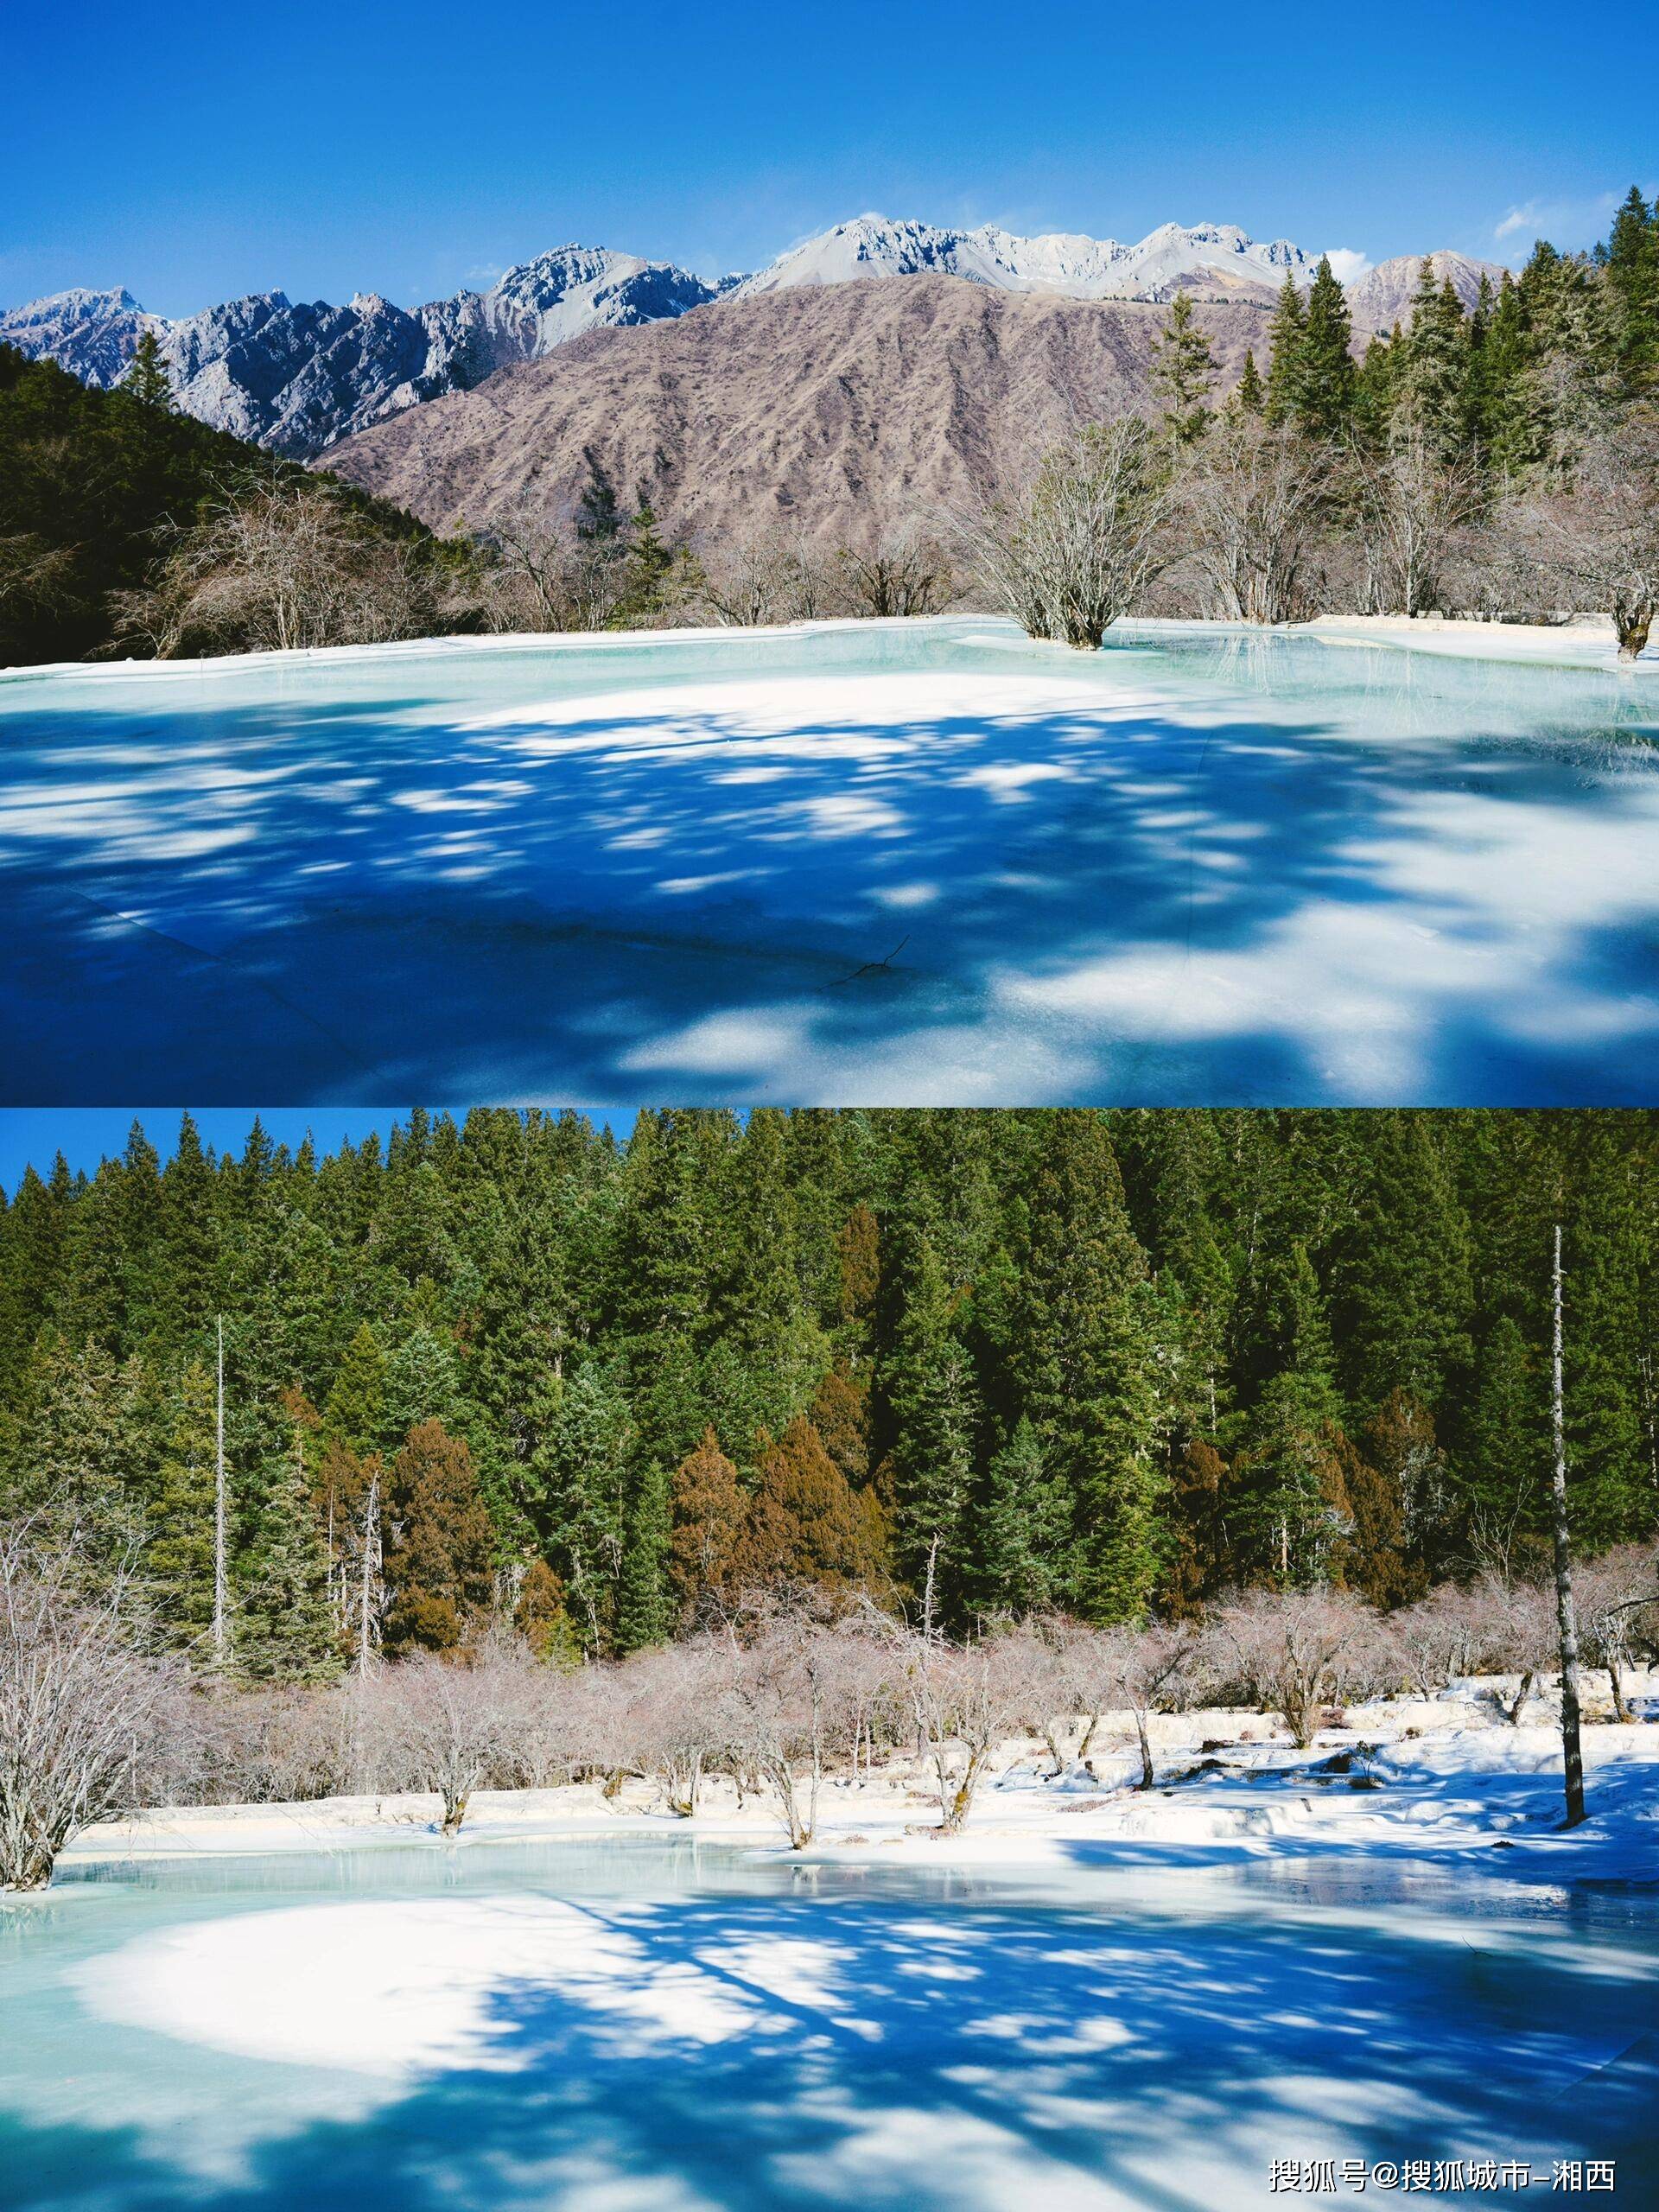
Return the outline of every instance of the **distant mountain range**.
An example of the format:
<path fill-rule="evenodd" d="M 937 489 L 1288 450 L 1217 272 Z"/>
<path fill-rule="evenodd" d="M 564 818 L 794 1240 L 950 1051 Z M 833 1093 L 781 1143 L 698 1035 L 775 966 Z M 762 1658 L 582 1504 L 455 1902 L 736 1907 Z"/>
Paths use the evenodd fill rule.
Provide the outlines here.
<path fill-rule="evenodd" d="M 997 290 L 1102 302 L 1165 302 L 1182 289 L 1214 302 L 1267 303 L 1288 276 L 1310 282 L 1315 261 L 1287 239 L 1260 244 L 1233 226 L 1163 226 L 1134 246 L 1067 233 L 1022 238 L 990 226 L 963 231 L 865 214 L 790 249 L 764 270 L 710 283 L 684 269 L 607 250 L 569 245 L 507 271 L 493 285 L 406 310 L 374 294 L 357 294 L 346 306 L 292 302 L 283 292 L 256 293 L 175 321 L 149 315 L 125 289 L 73 289 L 0 313 L 0 339 L 103 387 L 118 381 L 146 327 L 159 337 L 181 407 L 206 422 L 283 453 L 308 458 L 372 424 L 448 392 L 470 390 L 502 368 L 542 359 L 587 332 L 668 321 L 723 299 L 739 302 L 791 289 L 894 276 L 948 275 Z M 1387 327 L 1415 284 L 1418 260 L 1409 256 L 1368 272 L 1349 293 L 1358 328 Z M 1446 252 L 1434 257 L 1466 300 L 1472 298 L 1484 264 Z"/>

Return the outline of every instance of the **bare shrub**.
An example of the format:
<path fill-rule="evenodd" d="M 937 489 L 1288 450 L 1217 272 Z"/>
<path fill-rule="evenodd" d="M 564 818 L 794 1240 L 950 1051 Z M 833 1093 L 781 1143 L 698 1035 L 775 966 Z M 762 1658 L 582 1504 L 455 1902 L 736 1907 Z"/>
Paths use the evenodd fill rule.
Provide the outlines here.
<path fill-rule="evenodd" d="M 1258 1590 L 1236 1596 L 1217 1608 L 1208 1625 L 1208 1663 L 1217 1679 L 1240 1687 L 1264 1710 L 1281 1713 L 1298 1745 L 1306 1749 L 1312 1743 L 1325 1705 L 1340 1702 L 1352 1688 L 1375 1681 L 1379 1657 L 1377 1617 L 1372 1607 L 1343 1590 L 1315 1588 L 1281 1593 Z"/>
<path fill-rule="evenodd" d="M 1648 645 L 1659 603 L 1659 418 L 1636 415 L 1615 435 L 1605 433 L 1586 442 L 1567 485 L 1535 487 L 1510 503 L 1504 511 L 1505 529 L 1535 569 L 1573 606 L 1593 606 L 1611 613 L 1622 661 L 1634 661 Z"/>
<path fill-rule="evenodd" d="M 333 486 L 275 470 L 228 483 L 201 519 L 177 531 L 142 590 L 118 594 L 111 604 L 118 627 L 126 638 L 143 639 L 159 658 L 238 651 L 288 650 L 411 638 L 446 627 L 429 551 L 419 540 L 397 537 L 372 524 Z"/>
<path fill-rule="evenodd" d="M 1210 585 L 1224 618 L 1268 625 L 1292 620 L 1305 611 L 1304 571 L 1328 505 L 1334 460 L 1330 447 L 1286 425 L 1272 425 L 1241 410 L 1223 412 L 1205 438 L 1191 448 L 1176 484 L 1173 520 L 1177 537 Z"/>
<path fill-rule="evenodd" d="M 0 1886 L 26 1890 L 46 1885 L 64 1845 L 89 1823 L 154 1800 L 189 1727 L 183 1675 L 145 1651 L 129 1560 L 100 1574 L 96 1592 L 89 1586 L 85 1554 L 74 1538 L 49 1539 L 35 1522 L 0 1531 Z"/>
<path fill-rule="evenodd" d="M 1489 495 L 1479 462 L 1472 454 L 1446 454 L 1422 430 L 1408 422 L 1379 454 L 1356 454 L 1352 465 L 1356 517 L 1365 565 L 1362 611 L 1418 615 L 1446 604 L 1448 570 L 1487 508 Z"/>
<path fill-rule="evenodd" d="M 1157 445 L 1147 425 L 1134 417 L 1077 430 L 1007 492 L 956 521 L 955 535 L 963 564 L 995 606 L 1018 620 L 1033 638 L 1059 639 L 1079 649 L 1096 650 L 1110 625 L 1136 605 L 1169 554 L 1165 533 L 1170 499 Z"/>
<path fill-rule="evenodd" d="M 209 1802 L 277 1802 L 302 1801 L 352 1789 L 359 1779 L 359 1733 L 353 1728 L 349 1699 L 338 1693 L 316 1694 L 296 1688 L 259 1688 L 198 1700 L 193 1741 L 192 1794 Z"/>
<path fill-rule="evenodd" d="M 535 1689 L 545 1672 L 517 1640 L 498 1633 L 486 1639 L 469 1661 L 428 1654 L 410 1657 L 369 1677 L 359 1690 L 382 1738 L 391 1765 L 392 1786 L 435 1792 L 442 1802 L 442 1833 L 451 1837 L 460 1831 L 471 1796 L 489 1780 L 505 1784 L 515 1778 L 525 1735 L 531 1721 Z"/>

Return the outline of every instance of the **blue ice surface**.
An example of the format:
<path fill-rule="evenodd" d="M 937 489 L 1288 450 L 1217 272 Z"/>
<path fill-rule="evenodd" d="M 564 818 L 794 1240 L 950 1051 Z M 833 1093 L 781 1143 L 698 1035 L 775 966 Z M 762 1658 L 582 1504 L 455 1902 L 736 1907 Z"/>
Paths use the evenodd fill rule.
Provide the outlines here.
<path fill-rule="evenodd" d="M 1165 1847 L 1061 1846 L 1061 1864 L 1033 1869 L 799 1862 L 740 1845 L 629 1838 L 441 1844 L 107 1866 L 10 1906 L 0 1989 L 0 2197 L 12 2212 L 1024 2212 L 1033 2204 L 1095 2212 L 1250 2212 L 1270 2202 L 1273 2158 L 1529 2162 L 1547 2196 L 1554 2160 L 1613 2160 L 1618 2201 L 1651 2205 L 1659 2139 L 1659 1910 L 1651 1885 L 1516 1879 L 1496 1865 L 1438 1864 L 1429 1835 L 1421 1859 L 1287 1852 L 1220 1865 Z M 111 2018 L 96 1992 L 124 1960 L 210 1923 L 305 1908 L 319 2004 L 352 2005 L 327 1958 L 374 1908 L 400 1901 L 464 1917 L 503 1900 L 531 1915 L 539 1898 L 639 1958 L 642 1980 L 716 1999 L 727 2024 L 704 2037 L 683 2005 L 639 2017 L 562 1974 L 521 1968 L 494 1939 L 481 2045 L 393 2079 L 234 2048 L 185 2015 Z M 242 1993 L 256 2050 L 266 1991 Z M 1478 2188 L 1441 2190 L 1442 2203 L 1493 2202 Z M 302 1961 L 278 2003 L 307 1985 Z"/>
<path fill-rule="evenodd" d="M 959 617 L 746 635 L 450 644 L 190 666 L 71 669 L 0 678 L 0 1104 L 193 1103 L 674 1103 L 1613 1105 L 1659 1098 L 1659 683 L 1651 672 L 1521 664 L 1205 626 L 1115 630 L 1098 655 L 1028 644 L 1007 624 Z"/>

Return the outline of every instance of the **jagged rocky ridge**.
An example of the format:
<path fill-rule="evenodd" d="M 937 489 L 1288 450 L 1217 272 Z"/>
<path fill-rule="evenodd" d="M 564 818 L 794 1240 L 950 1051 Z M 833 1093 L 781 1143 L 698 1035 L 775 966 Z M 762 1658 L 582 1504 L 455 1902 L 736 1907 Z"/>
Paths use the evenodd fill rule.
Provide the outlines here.
<path fill-rule="evenodd" d="M 374 294 L 358 294 L 346 306 L 293 302 L 281 291 L 251 295 L 175 321 L 149 315 L 125 289 L 72 289 L 0 314 L 0 338 L 34 357 L 48 356 L 96 386 L 117 382 L 144 328 L 156 332 L 181 406 L 203 421 L 284 454 L 308 458 L 376 423 L 443 394 L 473 388 L 500 368 L 539 359 L 586 332 L 671 321 L 721 297 L 737 300 L 862 279 L 943 274 L 1000 290 L 1093 301 L 1165 302 L 1183 288 L 1215 302 L 1267 302 L 1289 276 L 1309 282 L 1314 260 L 1287 239 L 1260 244 L 1232 225 L 1163 226 L 1134 245 L 1062 232 L 1023 238 L 989 225 L 965 231 L 866 214 L 789 250 L 760 271 L 711 283 L 672 264 L 572 245 L 510 270 L 493 285 L 406 310 Z M 1368 272 L 1350 293 L 1357 327 L 1387 327 L 1414 287 L 1419 262 L 1410 256 Z M 1433 259 L 1468 302 L 1488 265 L 1444 251 Z"/>
<path fill-rule="evenodd" d="M 174 321 L 146 314 L 126 291 L 75 290 L 0 314 L 0 338 L 34 356 L 48 355 L 91 383 L 107 386 L 120 377 L 143 328 L 156 332 L 182 408 L 213 425 L 285 454 L 308 457 L 370 423 L 447 391 L 467 389 L 505 365 L 537 359 L 586 330 L 663 321 L 715 296 L 719 289 L 679 268 L 605 250 L 570 245 L 512 269 L 486 292 L 467 291 L 408 311 L 374 294 L 357 294 L 346 306 L 293 302 L 282 291 L 252 295 Z"/>

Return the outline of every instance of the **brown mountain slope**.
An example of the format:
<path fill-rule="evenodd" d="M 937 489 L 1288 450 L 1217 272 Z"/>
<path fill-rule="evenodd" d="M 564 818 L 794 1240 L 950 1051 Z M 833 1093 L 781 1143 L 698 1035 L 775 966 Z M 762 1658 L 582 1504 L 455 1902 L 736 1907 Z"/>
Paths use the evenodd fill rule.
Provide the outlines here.
<path fill-rule="evenodd" d="M 591 453 L 627 500 L 642 486 L 674 532 L 728 543 L 781 524 L 828 543 L 883 523 L 936 513 L 984 480 L 1000 458 L 1042 442 L 1066 423 L 1151 409 L 1152 346 L 1168 308 L 1003 292 L 949 276 L 919 276 L 794 289 L 701 307 L 675 321 L 588 334 L 540 361 L 504 370 L 472 391 L 448 395 L 377 425 L 328 450 L 326 467 L 445 527 L 485 525 L 520 505 L 557 515 L 575 499 Z M 1248 346 L 1262 353 L 1269 309 L 1255 303 L 1203 308 L 1224 388 L 1235 379 Z"/>
<path fill-rule="evenodd" d="M 1358 279 L 1348 290 L 1349 303 L 1356 328 L 1389 330 L 1395 321 L 1408 321 L 1411 303 L 1420 281 L 1423 256 L 1403 256 L 1383 262 Z M 1478 300 L 1481 278 L 1486 276 L 1496 291 L 1505 272 L 1500 265 L 1472 258 L 1451 250 L 1440 250 L 1428 256 L 1437 283 L 1449 280 L 1465 309 L 1472 309 Z"/>

